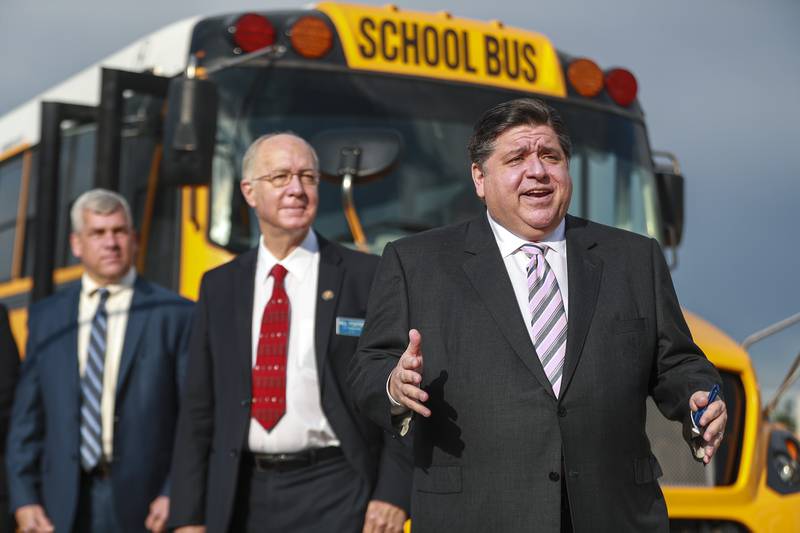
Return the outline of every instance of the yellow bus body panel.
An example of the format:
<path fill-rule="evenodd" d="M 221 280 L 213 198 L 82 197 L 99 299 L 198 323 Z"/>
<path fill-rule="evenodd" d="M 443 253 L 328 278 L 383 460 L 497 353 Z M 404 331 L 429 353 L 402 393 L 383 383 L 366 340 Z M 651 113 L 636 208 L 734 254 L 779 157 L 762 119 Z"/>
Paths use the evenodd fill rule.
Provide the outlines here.
<path fill-rule="evenodd" d="M 718 369 L 733 373 L 740 376 L 744 390 L 745 400 L 745 415 L 740 468 L 736 482 L 729 486 L 707 487 L 694 487 L 662 486 L 670 516 L 674 519 L 713 519 L 738 521 L 754 532 L 771 532 L 800 531 L 800 494 L 790 495 L 780 495 L 766 485 L 766 459 L 770 425 L 762 420 L 759 389 L 749 356 L 737 343 L 706 321 L 690 312 L 683 310 L 695 340 Z"/>
<path fill-rule="evenodd" d="M 234 257 L 230 252 L 211 243 L 207 237 L 209 220 L 209 186 L 200 187 L 183 187 L 181 194 L 181 227 L 180 280 L 179 291 L 181 295 L 194 301 L 198 300 L 200 282 L 205 272 L 219 265 L 229 261 Z"/>

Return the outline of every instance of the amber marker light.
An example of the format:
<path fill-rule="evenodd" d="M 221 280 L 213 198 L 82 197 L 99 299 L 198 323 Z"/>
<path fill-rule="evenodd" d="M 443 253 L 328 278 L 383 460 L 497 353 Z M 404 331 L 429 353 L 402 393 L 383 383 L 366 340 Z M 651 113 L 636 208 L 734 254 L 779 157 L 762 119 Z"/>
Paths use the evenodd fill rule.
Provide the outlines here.
<path fill-rule="evenodd" d="M 240 16 L 234 25 L 233 38 L 235 43 L 243 52 L 248 53 L 267 47 L 275 43 L 275 30 L 271 22 L 266 18 L 260 15 L 250 13 Z"/>
<path fill-rule="evenodd" d="M 567 70 L 567 77 L 571 85 L 578 94 L 585 97 L 594 97 L 602 91 L 604 83 L 602 71 L 596 63 L 586 58 L 580 58 L 571 62 Z"/>
<path fill-rule="evenodd" d="M 636 80 L 632 73 L 627 70 L 619 68 L 616 68 L 609 71 L 606 75 L 605 79 L 607 91 L 613 100 L 619 105 L 627 107 L 636 99 L 638 89 L 638 85 Z"/>
<path fill-rule="evenodd" d="M 310 16 L 303 16 L 291 27 L 290 34 L 290 39 L 293 49 L 301 56 L 311 59 L 316 59 L 321 57 L 328 53 L 333 45 L 333 33 L 329 26 L 322 20 L 316 17 Z"/>
<path fill-rule="evenodd" d="M 794 441 L 790 440 L 786 440 L 786 445 L 787 451 L 790 456 L 794 461 L 798 461 L 798 449 L 797 445 Z"/>

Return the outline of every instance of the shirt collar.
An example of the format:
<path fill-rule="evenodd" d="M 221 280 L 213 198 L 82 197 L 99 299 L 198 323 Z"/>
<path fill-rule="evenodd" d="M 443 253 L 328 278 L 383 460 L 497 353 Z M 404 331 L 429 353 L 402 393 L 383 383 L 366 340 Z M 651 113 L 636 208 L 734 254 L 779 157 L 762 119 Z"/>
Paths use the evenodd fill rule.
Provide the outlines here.
<path fill-rule="evenodd" d="M 256 274 L 256 280 L 265 284 L 269 276 L 270 272 L 275 264 L 279 263 L 294 277 L 300 281 L 304 279 L 306 275 L 309 271 L 315 255 L 319 252 L 319 244 L 314 230 L 309 230 L 306 236 L 300 245 L 293 250 L 287 257 L 279 261 L 267 248 L 262 235 L 259 241 Z"/>
<path fill-rule="evenodd" d="M 521 246 L 531 242 L 516 235 L 494 220 L 487 210 L 487 216 L 490 227 L 494 235 L 503 258 L 514 254 Z M 545 245 L 557 253 L 561 256 L 565 256 L 566 252 L 565 229 L 565 219 L 562 220 L 555 230 L 535 243 Z"/>
<path fill-rule="evenodd" d="M 88 273 L 84 272 L 81 279 L 81 292 L 89 297 L 93 297 L 102 286 L 109 291 L 109 295 L 114 295 L 126 289 L 132 289 L 137 275 L 135 267 L 131 266 L 126 274 L 117 282 L 103 286 L 96 282 Z"/>

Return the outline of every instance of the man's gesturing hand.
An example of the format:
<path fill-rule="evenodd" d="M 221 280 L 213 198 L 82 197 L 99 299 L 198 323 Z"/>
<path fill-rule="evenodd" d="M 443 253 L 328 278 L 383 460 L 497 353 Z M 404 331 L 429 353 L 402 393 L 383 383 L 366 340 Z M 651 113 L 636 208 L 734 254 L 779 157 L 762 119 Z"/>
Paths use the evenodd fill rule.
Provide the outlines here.
<path fill-rule="evenodd" d="M 700 420 L 700 426 L 703 430 L 702 438 L 704 442 L 704 453 L 703 462 L 707 465 L 721 444 L 727 419 L 726 404 L 721 400 L 717 400 L 708 405 L 708 397 L 709 393 L 706 391 L 697 391 L 690 397 L 690 410 L 694 412 L 709 405 Z"/>
<path fill-rule="evenodd" d="M 392 371 L 389 381 L 389 393 L 394 400 L 411 410 L 428 418 L 432 412 L 421 403 L 428 400 L 428 394 L 419 387 L 422 381 L 423 364 L 422 349 L 421 345 L 422 341 L 420 332 L 412 328 L 409 332 L 409 343 L 407 348 L 400 358 L 396 366 Z"/>
<path fill-rule="evenodd" d="M 371 500 L 368 505 L 363 528 L 362 533 L 402 533 L 407 516 L 403 509 L 387 502 L 376 500 Z"/>
<path fill-rule="evenodd" d="M 15 518 L 17 522 L 18 528 L 21 533 L 42 533 L 53 532 L 54 528 L 42 506 L 38 504 L 29 504 L 18 508 L 15 513 Z"/>

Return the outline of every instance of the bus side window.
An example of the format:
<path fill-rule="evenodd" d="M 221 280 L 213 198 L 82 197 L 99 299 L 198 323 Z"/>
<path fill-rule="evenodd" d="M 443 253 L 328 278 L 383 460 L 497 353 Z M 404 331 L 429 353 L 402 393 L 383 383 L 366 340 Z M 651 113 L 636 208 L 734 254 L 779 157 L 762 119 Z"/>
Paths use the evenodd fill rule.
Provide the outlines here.
<path fill-rule="evenodd" d="M 67 127 L 62 132 L 62 141 L 60 158 L 58 211 L 57 218 L 55 267 L 58 268 L 77 264 L 78 260 L 72 254 L 69 245 L 69 235 L 71 231 L 70 212 L 73 203 L 80 194 L 92 188 L 94 177 L 96 125 L 92 123 Z"/>
<path fill-rule="evenodd" d="M 34 254 L 36 238 L 36 223 L 38 180 L 38 161 L 39 147 L 37 146 L 30 150 L 31 160 L 30 173 L 28 185 L 27 206 L 25 224 L 26 224 L 22 271 L 22 277 L 33 277 L 33 272 Z"/>
<path fill-rule="evenodd" d="M 0 282 L 9 280 L 11 276 L 14 257 L 14 244 L 23 166 L 23 155 L 21 154 L 0 163 Z"/>

